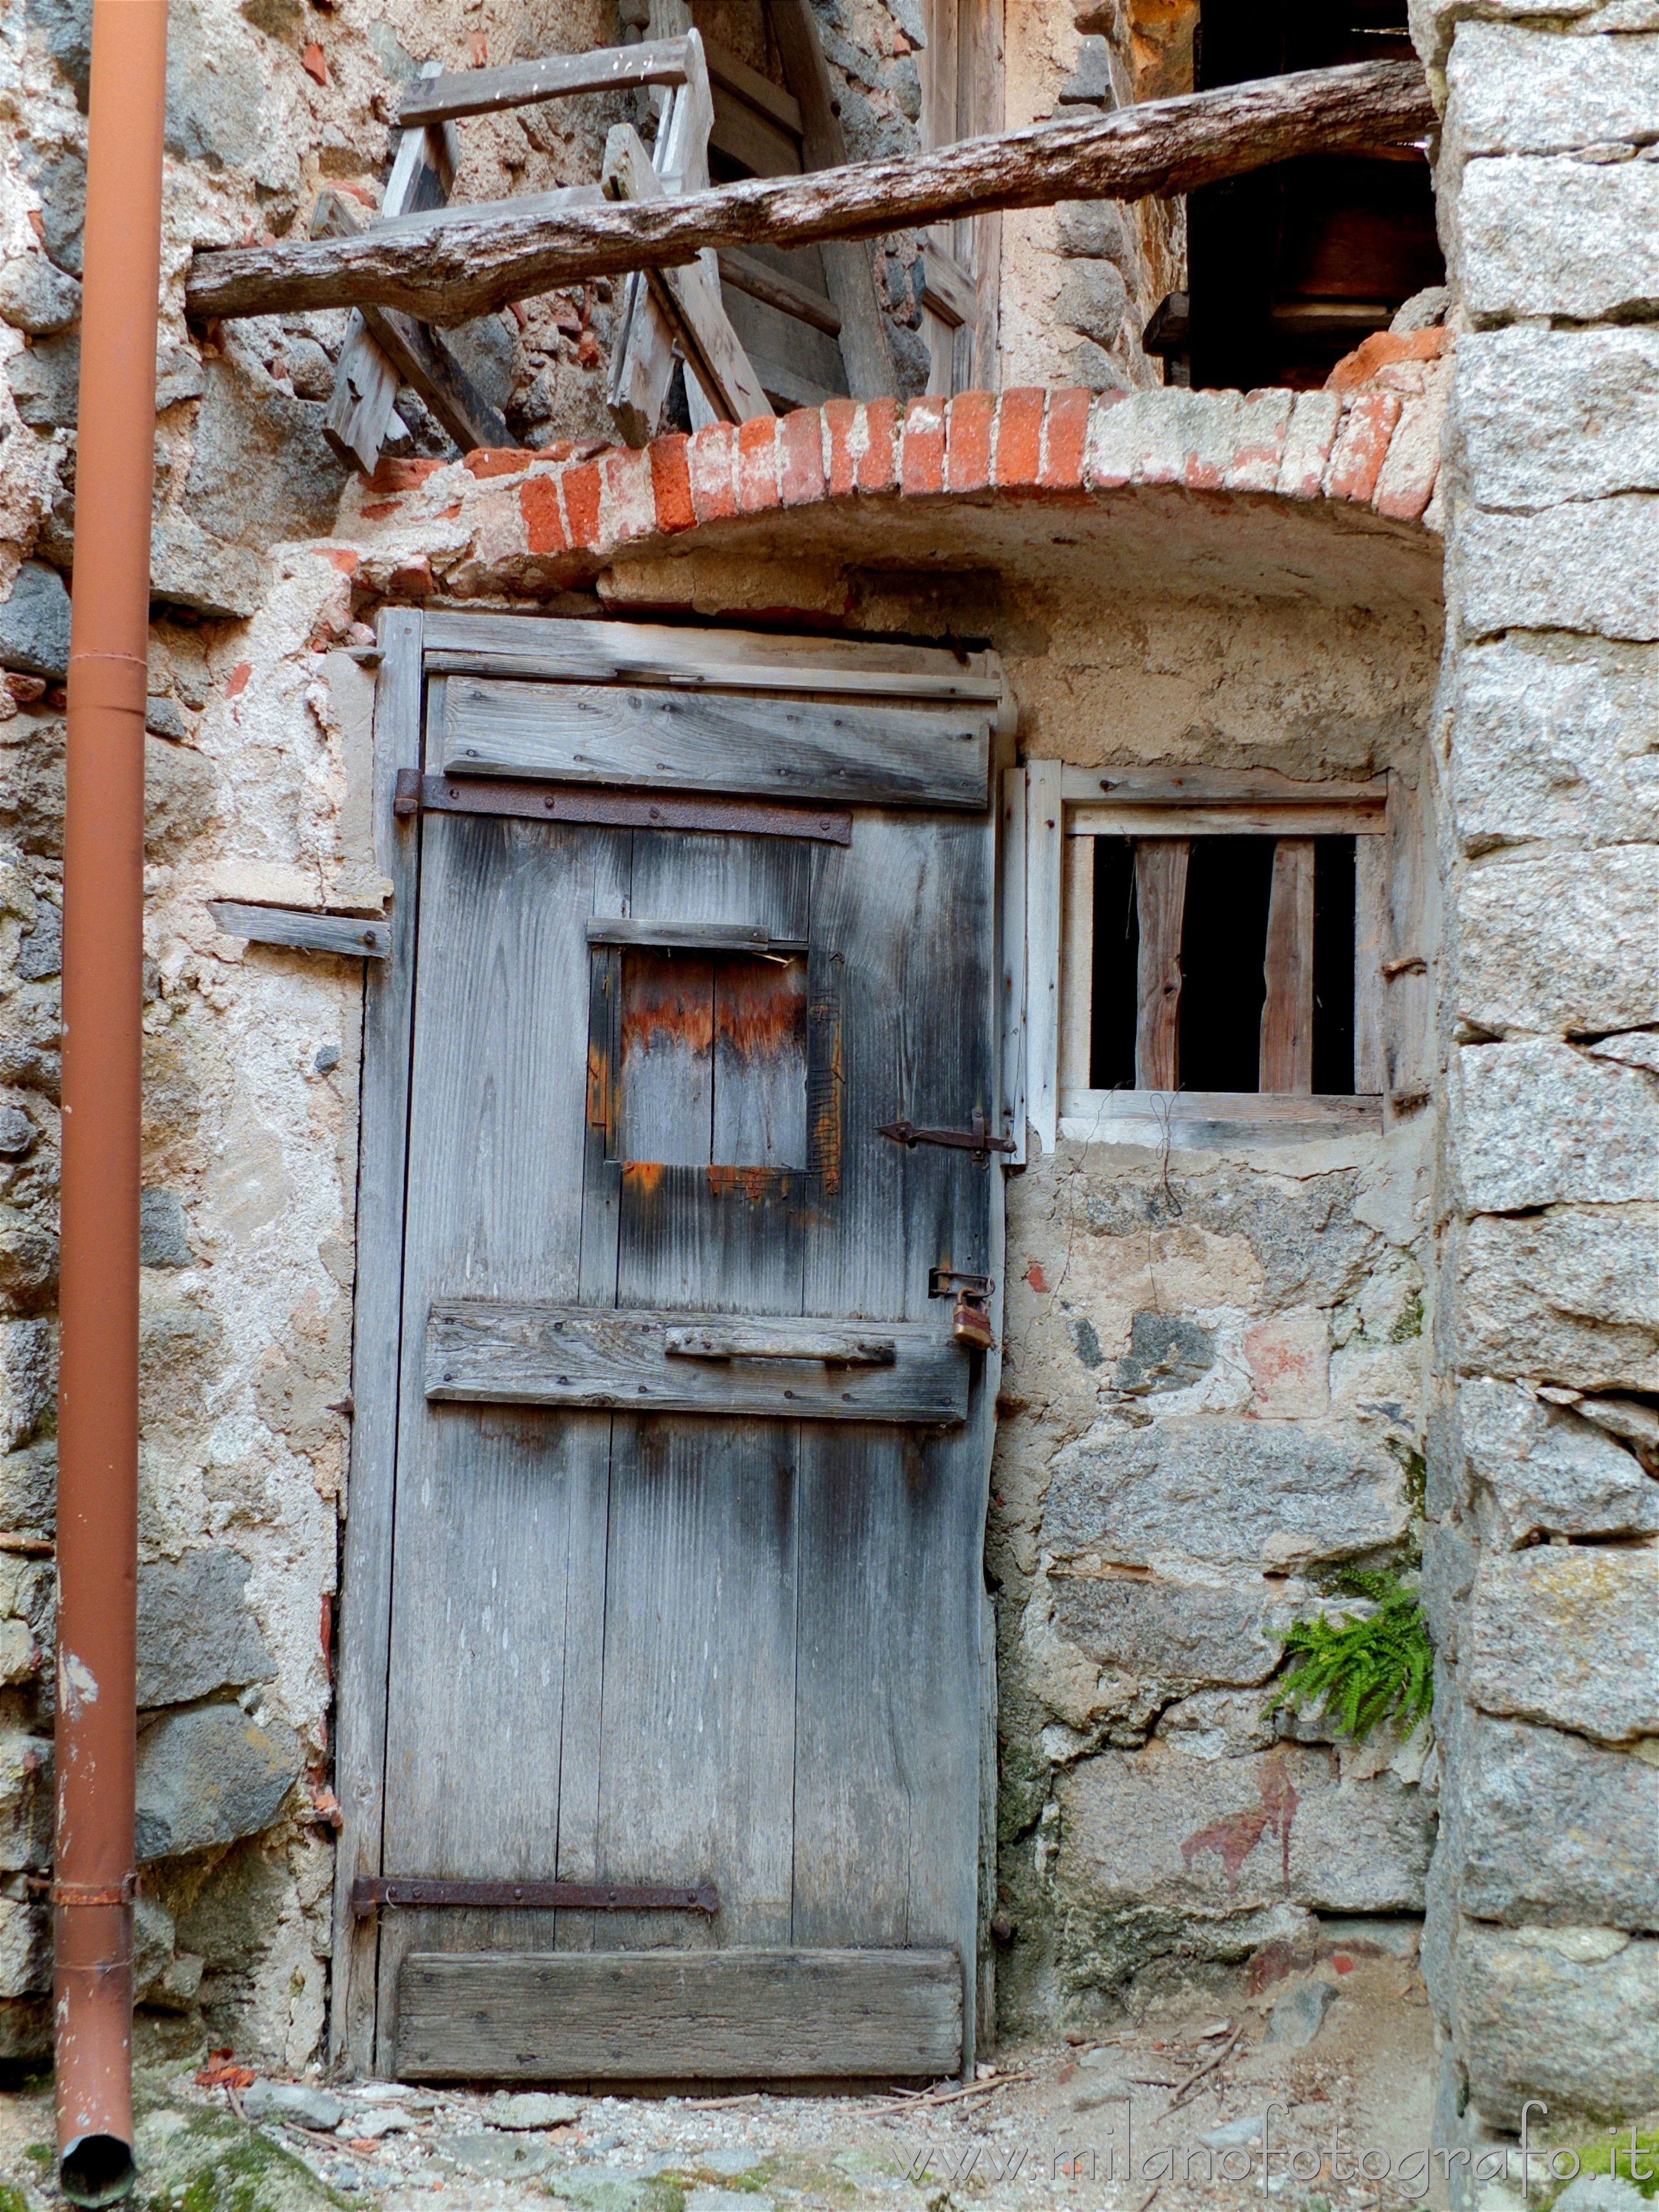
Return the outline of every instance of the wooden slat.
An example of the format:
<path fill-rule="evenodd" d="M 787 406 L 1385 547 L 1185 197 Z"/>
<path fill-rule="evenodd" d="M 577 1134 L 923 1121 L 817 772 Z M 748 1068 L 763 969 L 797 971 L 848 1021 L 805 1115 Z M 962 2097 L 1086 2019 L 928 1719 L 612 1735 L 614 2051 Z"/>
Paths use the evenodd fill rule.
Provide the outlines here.
<path fill-rule="evenodd" d="M 946 1321 L 883 1324 L 880 1334 L 895 1339 L 893 1363 L 851 1368 L 814 1361 L 703 1362 L 669 1355 L 668 1333 L 720 1328 L 718 1315 L 437 1300 L 431 1307 L 427 1338 L 426 1395 L 437 1401 L 834 1420 L 953 1422 L 963 1419 L 967 1408 L 968 1358 L 950 1337 Z M 828 1325 L 818 1320 L 792 1326 L 781 1317 L 766 1325 L 775 1341 L 796 1334 L 809 1351 Z"/>
<path fill-rule="evenodd" d="M 697 378 L 711 406 L 720 417 L 735 422 L 769 416 L 772 410 L 755 370 L 725 311 L 718 282 L 701 258 L 687 268 L 653 270 L 647 277 L 653 299 L 669 323 L 687 368 Z M 617 125 L 607 136 L 604 160 L 604 189 L 607 198 L 646 203 L 664 198 L 666 189 L 637 132 L 629 125 Z"/>
<path fill-rule="evenodd" d="M 647 86 L 677 86 L 685 81 L 685 46 L 683 39 L 669 39 L 575 54 L 556 55 L 500 67 L 434 76 L 413 85 L 404 95 L 398 118 L 405 127 L 489 112 L 564 96 Z"/>
<path fill-rule="evenodd" d="M 434 672 L 505 673 L 571 681 L 667 683 L 684 687 L 878 695 L 884 699 L 968 700 L 990 704 L 1000 700 L 1004 686 L 989 655 L 971 653 L 964 664 L 945 648 L 722 629 L 690 629 L 665 624 L 432 610 L 427 616 L 428 669 Z"/>
<path fill-rule="evenodd" d="M 654 798 L 647 791 L 622 792 L 598 787 L 551 787 L 538 783 L 426 776 L 420 780 L 417 808 L 399 794 L 408 811 L 502 815 L 517 818 L 573 822 L 661 831 L 686 830 L 848 843 L 851 836 L 851 811 L 690 796 Z M 435 699 L 444 690 L 444 678 L 431 684 L 429 696 Z"/>
<path fill-rule="evenodd" d="M 1061 765 L 1054 760 L 1033 760 L 1027 763 L 1027 1033 L 1028 1036 L 1027 1115 L 1044 1151 L 1054 1150 L 1057 1132 L 1059 1006 L 1064 813 L 1061 794 Z"/>
<path fill-rule="evenodd" d="M 1381 836 L 1386 828 L 1383 807 L 1344 802 L 1328 806 L 1233 804 L 1160 805 L 1106 803 L 1075 803 L 1066 805 L 1067 834 L 1073 836 L 1128 836 L 1139 838 L 1225 835 L 1253 835 L 1309 838 L 1322 836 Z"/>
<path fill-rule="evenodd" d="M 766 391 L 788 407 L 808 404 L 821 405 L 826 398 L 845 396 L 845 368 L 837 342 L 789 312 L 734 289 L 726 301 L 728 317 Z"/>
<path fill-rule="evenodd" d="M 1068 838 L 1062 853 L 1063 884 L 1060 975 L 1060 1005 L 1058 1081 L 1061 1091 L 1088 1086 L 1091 1047 L 1095 840 L 1089 838 Z"/>
<path fill-rule="evenodd" d="M 928 312 L 941 318 L 951 330 L 965 325 L 971 328 L 976 312 L 976 294 L 973 278 L 951 253 L 933 242 L 924 242 L 921 253 L 923 283 L 922 304 Z"/>
<path fill-rule="evenodd" d="M 865 2075 L 938 2076 L 956 2071 L 962 2049 L 961 1963 L 951 1950 L 732 1949 L 531 1954 L 410 1955 L 404 1968 L 396 2072 L 404 2078 L 675 2080 Z"/>
<path fill-rule="evenodd" d="M 844 239 L 825 242 L 821 251 L 829 295 L 842 319 L 840 342 L 849 394 L 856 398 L 878 398 L 896 390 L 896 372 L 884 318 L 877 298 L 871 249 L 862 243 Z M 790 89 L 801 112 L 801 161 L 807 171 L 835 167 L 847 161 L 846 143 L 811 0 L 767 0 L 766 14 Z"/>
<path fill-rule="evenodd" d="M 820 702 L 577 685 L 542 686 L 471 678 L 449 678 L 442 768 L 447 775 L 507 775 L 656 789 L 761 793 L 787 800 L 980 810 L 988 804 L 990 722 L 983 713 Z"/>
<path fill-rule="evenodd" d="M 794 94 L 751 67 L 720 42 L 704 35 L 704 46 L 708 73 L 714 86 L 729 93 L 765 115 L 783 131 L 799 140 L 804 126 L 801 108 Z"/>
<path fill-rule="evenodd" d="M 1419 1099 L 1435 1080 L 1433 980 L 1427 965 L 1434 957 L 1439 929 L 1439 890 L 1431 836 L 1419 790 L 1396 772 L 1389 777 L 1388 878 L 1389 957 L 1395 960 L 1421 956 L 1425 966 L 1401 970 L 1388 981 L 1384 1036 L 1389 1095 Z"/>
<path fill-rule="evenodd" d="M 210 901 L 209 911 L 220 932 L 255 942 L 359 958 L 385 960 L 392 954 L 392 927 L 386 922 L 301 909 L 268 908 L 227 901 Z"/>
<path fill-rule="evenodd" d="M 1260 1086 L 1263 1092 L 1307 1094 L 1312 1091 L 1315 846 L 1309 837 L 1283 837 L 1275 849 L 1264 961 L 1267 991 L 1261 1016 Z"/>
<path fill-rule="evenodd" d="M 1294 779 L 1270 770 L 1136 766 L 1089 769 L 1067 765 L 1064 772 L 1064 796 L 1068 805 L 1109 800 L 1113 803 L 1168 806 L 1180 805 L 1297 804 L 1323 806 L 1348 803 L 1379 807 L 1387 800 L 1388 778 L 1384 775 L 1361 781 L 1310 781 Z"/>
<path fill-rule="evenodd" d="M 1345 1135 L 1381 1135 L 1382 1101 L 1375 1096 L 1353 1094 L 1275 1097 L 1259 1092 L 1082 1091 L 1061 1094 L 1061 1130 L 1073 1141 L 1163 1146 L 1167 1139 L 1188 1146 L 1258 1142 L 1264 1146 L 1327 1139 Z"/>
<path fill-rule="evenodd" d="M 1000 1058 L 1003 1133 L 1012 1138 L 1016 1150 L 1005 1157 L 1007 1165 L 1022 1167 L 1027 1163 L 1026 1090 L 1026 771 L 1022 766 L 1004 769 L 1001 777 L 1002 805 L 1000 834 L 999 945 L 1001 1025 Z"/>
<path fill-rule="evenodd" d="M 630 916 L 593 919 L 586 927 L 589 945 L 695 949 L 708 951 L 797 953 L 806 950 L 805 939 L 777 939 L 762 927 L 744 923 L 673 921 L 647 917 Z"/>
<path fill-rule="evenodd" d="M 509 448 L 517 445 L 501 416 L 480 392 L 444 338 L 428 325 L 395 311 L 368 307 L 361 311 L 366 329 L 399 375 L 425 400 L 446 431 L 465 453 L 480 447 Z M 353 235 L 365 226 L 340 193 L 326 192 L 319 198 L 310 225 L 313 236 Z"/>
<path fill-rule="evenodd" d="M 1178 1031 L 1182 979 L 1181 957 L 1189 848 L 1187 839 L 1140 840 L 1135 848 L 1135 882 L 1139 934 L 1135 1063 L 1137 1091 L 1174 1091 L 1178 1085 Z"/>
<path fill-rule="evenodd" d="M 1390 956 L 1388 889 L 1389 847 L 1386 839 L 1363 839 L 1355 843 L 1354 1082 L 1358 1093 L 1381 1093 L 1388 1089 L 1384 1016 L 1388 986 L 1381 969 Z"/>
<path fill-rule="evenodd" d="M 677 332 L 663 305 L 664 294 L 637 271 L 624 283 L 613 347 L 607 402 L 620 430 L 630 446 L 641 448 L 656 434 L 672 373 Z M 684 33 L 686 81 L 657 98 L 662 101 L 652 166 L 667 196 L 697 191 L 708 185 L 708 140 L 713 116 L 712 94 L 701 39 L 688 25 Z M 697 255 L 684 256 L 681 266 L 705 266 Z M 714 283 L 713 252 L 707 257 L 706 272 Z M 683 21 L 690 11 L 675 11 Z"/>
<path fill-rule="evenodd" d="M 588 988 L 587 918 L 625 902 L 631 832 L 439 815 L 423 819 L 404 1257 L 403 1360 L 395 1538 L 386 1540 L 396 1563 L 386 1756 L 385 1871 L 509 1880 L 545 1875 L 563 1795 L 567 1721 L 593 1685 L 564 1680 L 568 1654 L 583 1659 L 570 1561 L 578 1528 L 605 1515 L 612 1422 L 607 1413 L 574 1411 L 555 1423 L 533 1408 L 431 1406 L 422 1387 L 427 1312 L 434 1298 L 463 1293 L 503 1300 L 564 1302 L 578 1297 L 587 1069 L 569 1014 Z M 378 2063 L 384 2075 L 395 2063 L 398 1966 L 405 1949 L 456 1951 L 553 1942 L 557 1916 L 468 1910 L 381 1915 Z"/>
<path fill-rule="evenodd" d="M 733 249 L 718 255 L 718 264 L 722 283 L 809 324 L 831 338 L 838 337 L 842 325 L 841 315 L 826 296 L 769 267 L 755 255 Z"/>
<path fill-rule="evenodd" d="M 403 1222 L 415 959 L 418 827 L 393 817 L 391 800 L 398 769 L 418 763 L 421 746 L 422 616 L 412 609 L 386 609 L 376 628 L 382 656 L 376 684 L 374 733 L 374 826 L 378 867 L 392 880 L 392 957 L 366 971 L 356 1217 L 357 1278 L 353 1309 L 352 1419 L 335 1709 L 336 1789 L 343 1815 L 336 1856 L 330 2044 L 331 2062 L 348 2074 L 374 2071 L 378 1929 L 353 1917 L 349 1898 L 355 1878 L 381 1872 L 388 1651 L 392 1589 L 392 1525 L 396 1472 L 401 1327 Z"/>
<path fill-rule="evenodd" d="M 400 370 L 370 330 L 363 310 L 354 305 L 348 314 L 337 361 L 335 382 L 322 422 L 325 437 L 342 461 L 372 473 L 393 416 Z M 380 213 L 384 222 L 443 207 L 453 184 L 459 150 L 452 125 L 406 129 L 399 134 Z M 332 195 L 324 195 L 313 218 L 330 232 Z M 422 78 L 434 77 L 441 65 L 432 62 L 423 65 Z"/>

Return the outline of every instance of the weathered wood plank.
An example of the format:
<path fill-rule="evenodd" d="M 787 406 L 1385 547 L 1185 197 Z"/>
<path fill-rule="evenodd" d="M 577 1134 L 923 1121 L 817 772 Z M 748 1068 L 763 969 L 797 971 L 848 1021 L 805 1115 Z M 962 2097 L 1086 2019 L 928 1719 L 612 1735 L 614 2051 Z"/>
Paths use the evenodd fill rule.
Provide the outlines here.
<path fill-rule="evenodd" d="M 381 1872 L 387 1677 L 392 1589 L 392 1527 L 395 1490 L 401 1328 L 403 1222 L 415 961 L 418 830 L 392 816 L 391 799 L 398 771 L 421 757 L 422 617 L 416 610 L 386 609 L 379 617 L 377 633 L 382 657 L 376 684 L 374 735 L 374 820 L 379 866 L 392 882 L 392 957 L 365 971 L 352 1371 L 353 1403 L 335 1701 L 336 1787 L 343 1817 L 336 1857 L 330 2045 L 331 2063 L 348 2074 L 371 2072 L 375 2063 L 377 1927 L 354 1919 L 349 1886 L 357 1876 Z"/>
<path fill-rule="evenodd" d="M 727 1322 L 668 1329 L 665 1346 L 668 1356 L 724 1360 L 737 1358 L 811 1359 L 834 1364 L 895 1364 L 897 1344 L 891 1335 L 874 1334 L 851 1326 L 813 1328 L 793 1324 L 782 1330 L 774 1322 Z"/>
<path fill-rule="evenodd" d="M 988 804 L 990 720 L 972 709 L 898 708 L 793 699 L 759 701 L 732 696 L 576 685 L 535 686 L 495 679 L 455 677 L 448 678 L 442 769 L 447 775 L 507 775 L 628 787 L 754 793 L 848 805 L 913 805 L 977 811 Z"/>
<path fill-rule="evenodd" d="M 935 1322 L 882 1323 L 880 1335 L 895 1340 L 894 1361 L 880 1365 L 828 1364 L 812 1348 L 830 1325 L 818 1319 L 794 1324 L 781 1317 L 765 1325 L 775 1343 L 797 1339 L 807 1349 L 799 1359 L 762 1358 L 705 1362 L 670 1354 L 669 1334 L 720 1329 L 720 1316 L 696 1312 L 438 1300 L 432 1304 L 427 1334 L 426 1395 L 435 1401 L 847 1421 L 954 1422 L 965 1418 L 968 1385 L 967 1357 L 949 1335 L 946 1315 Z"/>
<path fill-rule="evenodd" d="M 1107 800 L 1112 803 L 1164 806 L 1183 805 L 1298 804 L 1323 807 L 1348 803 L 1380 807 L 1387 801 L 1387 775 L 1357 781 L 1308 781 L 1269 770 L 1158 766 L 1090 769 L 1067 765 L 1063 776 L 1064 796 L 1068 805 Z"/>
<path fill-rule="evenodd" d="M 371 303 L 453 323 L 574 280 L 686 263 L 701 249 L 769 241 L 782 247 L 872 236 L 986 211 L 1086 198 L 1171 196 L 1291 158 L 1407 139 L 1434 125 L 1435 113 L 1420 65 L 1380 61 L 1311 71 L 1131 106 L 1105 116 L 1080 114 L 918 155 L 827 169 L 816 164 L 812 106 L 792 66 L 790 84 L 803 104 L 808 173 L 798 178 L 751 179 L 644 206 L 543 210 L 529 198 L 384 222 L 356 240 L 198 250 L 187 278 L 186 311 L 199 319 Z M 773 0 L 781 48 L 785 23 L 807 0 Z M 850 307 L 830 269 L 831 294 L 847 321 Z"/>
<path fill-rule="evenodd" d="M 492 68 L 424 78 L 404 93 L 398 120 L 406 127 L 476 115 L 566 96 L 648 86 L 676 86 L 685 82 L 685 41 L 681 39 L 642 41 L 633 46 L 595 49 L 586 53 L 557 55 Z"/>
<path fill-rule="evenodd" d="M 1026 1083 L 1028 1118 L 1044 1151 L 1053 1151 L 1056 1140 L 1061 940 L 1063 810 L 1060 763 L 1035 759 L 1027 763 L 1027 812 L 1026 923 L 1028 1068 Z"/>
<path fill-rule="evenodd" d="M 1091 838 L 1069 838 L 1063 848 L 1062 938 L 1058 1082 L 1061 1091 L 1088 1085 L 1092 1025 L 1092 995 L 1095 841 Z"/>
<path fill-rule="evenodd" d="M 666 831 L 709 832 L 848 843 L 851 836 L 851 811 L 714 799 L 701 795 L 652 796 L 648 790 L 617 791 L 599 787 L 562 787 L 483 778 L 456 779 L 428 775 L 398 794 L 399 812 L 457 812 Z M 434 697 L 442 691 L 441 680 L 430 687 Z"/>
<path fill-rule="evenodd" d="M 1389 854 L 1386 840 L 1367 838 L 1355 842 L 1354 1085 L 1358 1093 L 1382 1092 L 1389 1087 L 1386 1054 L 1385 1014 L 1387 984 L 1382 970 L 1390 954 L 1388 875 Z"/>
<path fill-rule="evenodd" d="M 607 397 L 612 416 L 627 442 L 641 448 L 656 434 L 671 380 L 678 332 L 661 284 L 636 271 L 623 288 Z M 685 77 L 678 87 L 652 95 L 659 106 L 654 153 L 647 165 L 667 196 L 696 193 L 708 185 L 708 143 L 713 119 L 713 99 L 701 38 L 690 26 L 688 9 L 659 9 L 658 17 L 683 22 Z M 701 255 L 684 258 L 690 270 L 702 265 Z M 613 179 L 607 185 L 607 200 L 617 201 Z M 689 392 L 700 396 L 702 385 L 693 377 Z M 710 269 L 703 269 L 711 285 L 717 282 Z"/>
<path fill-rule="evenodd" d="M 820 636 L 790 636 L 737 629 L 688 629 L 667 625 L 434 609 L 427 613 L 428 668 L 435 672 L 502 673 L 571 681 L 672 683 L 679 687 L 878 695 L 885 699 L 961 700 L 994 704 L 1003 698 L 1003 684 L 989 654 L 970 653 L 964 663 L 944 648 Z M 513 663 L 497 671 L 498 659 Z"/>
<path fill-rule="evenodd" d="M 590 945 L 678 948 L 710 951 L 793 954 L 806 950 L 805 939 L 778 940 L 760 926 L 738 923 L 673 921 L 645 917 L 598 917 L 587 923 L 586 936 Z"/>
<path fill-rule="evenodd" d="M 1255 1143 L 1270 1146 L 1350 1135 L 1380 1135 L 1382 1124 L 1382 1101 L 1373 1095 L 1310 1095 L 1279 1097 L 1259 1092 L 1080 1091 L 1061 1094 L 1061 1133 L 1073 1142 L 1149 1145 L 1161 1149 L 1166 1141 L 1188 1147 Z"/>
<path fill-rule="evenodd" d="M 698 2079 L 865 2075 L 939 2076 L 957 2069 L 962 2042 L 961 1966 L 950 1950 L 735 1949 L 556 1954 L 410 1955 L 404 1968 L 396 2072 L 407 2079 Z"/>
<path fill-rule="evenodd" d="M 1378 838 L 1386 829 L 1382 806 L 1342 802 L 1329 805 L 1230 803 L 1161 805 L 1083 802 L 1066 805 L 1066 828 L 1071 836 L 1127 836 L 1139 838 L 1225 835 L 1311 837 L 1328 835 Z"/>
<path fill-rule="evenodd" d="M 1312 1091 L 1314 965 L 1313 959 L 1315 847 L 1310 838 L 1281 836 L 1275 849 L 1264 963 L 1267 992 L 1261 1016 L 1260 1086 L 1263 1092 L 1306 1094 Z"/>
<path fill-rule="evenodd" d="M 210 901 L 209 910 L 221 933 L 259 943 L 352 957 L 384 960 L 391 957 L 392 927 L 386 922 L 295 908 L 269 908 L 228 901 Z"/>
<path fill-rule="evenodd" d="M 1139 931 L 1135 1053 L 1136 1088 L 1146 1091 L 1173 1091 L 1178 1087 L 1178 1036 L 1182 978 L 1181 957 L 1190 845 L 1186 839 L 1143 839 L 1135 848 L 1136 901 Z"/>
<path fill-rule="evenodd" d="M 1013 1139 L 1015 1150 L 1004 1158 L 1011 1167 L 1025 1165 L 1027 1141 L 1025 1086 L 1026 1073 L 1026 770 L 1021 766 L 1002 770 L 999 855 L 1000 879 L 998 918 L 1001 1024 L 1000 1046 L 1002 1133 Z"/>

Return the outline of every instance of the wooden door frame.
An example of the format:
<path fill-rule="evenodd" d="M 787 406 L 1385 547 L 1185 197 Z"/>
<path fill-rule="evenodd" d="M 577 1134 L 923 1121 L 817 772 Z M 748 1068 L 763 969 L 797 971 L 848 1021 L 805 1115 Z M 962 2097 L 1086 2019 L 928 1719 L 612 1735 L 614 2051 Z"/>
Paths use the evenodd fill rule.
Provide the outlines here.
<path fill-rule="evenodd" d="M 421 814 L 393 811 L 398 772 L 425 768 L 425 622 L 420 608 L 386 607 L 377 617 L 378 671 L 373 724 L 373 830 L 378 867 L 390 883 L 390 957 L 365 963 L 353 1319 L 353 1424 L 335 1638 L 335 1772 L 341 1811 L 333 1898 L 328 2061 L 336 2076 L 387 2075 L 394 2062 L 389 2038 L 377 2029 L 379 1916 L 356 1920 L 350 1907 L 355 1880 L 381 1875 L 393 1568 L 392 1522 L 398 1452 L 403 1319 L 404 1246 L 416 982 Z M 963 2056 L 970 2072 L 977 2039 L 994 2027 L 988 1927 L 994 1900 L 995 1772 L 994 1615 L 988 1595 L 982 1610 L 991 1643 L 981 1652 L 980 1899 L 978 1960 L 963 1959 Z M 1003 770 L 1013 755 L 1014 717 L 1006 689 L 994 736 L 991 778 L 996 933 L 987 962 L 1005 1004 L 990 1024 L 994 1048 L 1008 1051 L 1011 1025 L 1006 971 Z M 988 1224 L 997 1289 L 992 1312 L 1000 1339 L 1006 1207 L 994 1203 Z M 988 1354 L 987 1405 L 994 1405 L 998 1353 Z M 1000 1068 L 990 1095 L 1006 1096 Z"/>

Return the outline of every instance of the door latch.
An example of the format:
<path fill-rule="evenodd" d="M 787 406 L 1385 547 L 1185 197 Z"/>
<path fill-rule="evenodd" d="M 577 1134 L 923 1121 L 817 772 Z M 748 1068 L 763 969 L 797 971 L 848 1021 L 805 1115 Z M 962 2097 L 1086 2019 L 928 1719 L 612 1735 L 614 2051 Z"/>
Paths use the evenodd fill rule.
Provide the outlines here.
<path fill-rule="evenodd" d="M 1012 1152 L 1016 1143 L 1012 1137 L 994 1136 L 990 1133 L 982 1108 L 974 1108 L 969 1130 L 920 1127 L 906 1120 L 877 1127 L 877 1133 L 910 1150 L 921 1144 L 969 1151 L 979 1164 L 987 1164 L 990 1153 Z"/>
<path fill-rule="evenodd" d="M 957 1293 L 952 1319 L 952 1339 L 974 1349 L 987 1351 L 994 1349 L 995 1340 L 988 1312 L 988 1301 L 994 1286 L 994 1278 L 938 1267 L 929 1271 L 929 1297 L 944 1297 Z"/>

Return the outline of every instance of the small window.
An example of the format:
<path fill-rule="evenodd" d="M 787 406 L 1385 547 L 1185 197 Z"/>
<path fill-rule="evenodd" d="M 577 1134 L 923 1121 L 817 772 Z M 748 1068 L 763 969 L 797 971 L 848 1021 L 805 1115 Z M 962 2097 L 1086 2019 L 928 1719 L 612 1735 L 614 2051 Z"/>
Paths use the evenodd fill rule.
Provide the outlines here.
<path fill-rule="evenodd" d="M 1355 837 L 1337 836 L 1281 841 L 1262 835 L 1210 835 L 1188 840 L 1094 836 L 1076 857 L 1092 874 L 1088 1088 L 1354 1094 Z"/>
<path fill-rule="evenodd" d="M 1390 869 L 1409 904 L 1419 841 L 1410 794 L 1391 793 L 1389 777 L 1313 784 L 1270 771 L 1170 768 L 1085 769 L 1034 759 L 1003 779 L 1004 915 L 1024 913 L 1024 933 L 1004 932 L 1005 1125 L 1018 1139 L 1030 1126 L 1046 1150 L 1061 1131 L 1100 1133 L 1105 1123 L 1273 1124 L 1278 1127 L 1380 1127 L 1384 1096 L 1406 1097 L 1415 1078 L 1426 1010 L 1426 963 L 1413 945 L 1401 956 Z"/>

